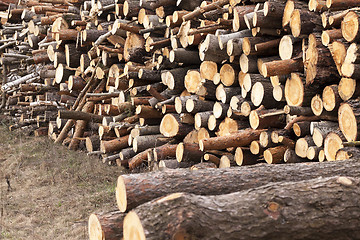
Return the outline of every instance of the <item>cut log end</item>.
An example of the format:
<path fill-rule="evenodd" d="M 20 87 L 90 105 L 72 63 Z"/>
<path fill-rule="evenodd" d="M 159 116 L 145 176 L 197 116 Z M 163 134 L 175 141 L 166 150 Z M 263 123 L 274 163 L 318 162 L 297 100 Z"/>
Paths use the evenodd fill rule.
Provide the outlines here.
<path fill-rule="evenodd" d="M 117 180 L 116 193 L 116 200 L 118 208 L 121 212 L 125 212 L 127 208 L 127 201 L 126 186 L 124 180 L 122 176 L 119 176 Z"/>
<path fill-rule="evenodd" d="M 304 88 L 303 83 L 299 75 L 295 74 L 291 74 L 291 78 L 290 78 L 286 81 L 285 88 L 285 97 L 286 101 L 289 106 L 301 106 L 303 102 L 304 94 Z"/>
<path fill-rule="evenodd" d="M 172 137 L 176 136 L 179 131 L 179 125 L 177 120 L 173 115 L 169 114 L 168 114 L 164 116 L 160 124 L 160 132 L 166 137 Z"/>
<path fill-rule="evenodd" d="M 179 143 L 176 148 L 176 159 L 179 163 L 180 162 L 183 160 L 184 150 L 184 143 Z"/>
<path fill-rule="evenodd" d="M 251 93 L 251 100 L 254 105 L 258 107 L 262 102 L 265 94 L 263 84 L 262 86 L 261 82 L 256 82 L 252 88 Z"/>
<path fill-rule="evenodd" d="M 300 156 L 298 157 L 306 158 L 308 149 L 309 147 L 308 143 L 305 138 L 301 138 L 297 140 L 295 146 L 295 151 L 296 155 Z"/>
<path fill-rule="evenodd" d="M 200 72 L 201 78 L 209 80 L 213 80 L 214 77 L 218 70 L 217 65 L 215 62 L 211 61 L 203 61 L 200 65 Z"/>
<path fill-rule="evenodd" d="M 345 16 L 341 24 L 341 28 L 343 37 L 349 42 L 350 42 L 354 41 L 357 36 L 359 29 L 359 22 L 358 17 L 356 13 L 351 11 Z"/>
<path fill-rule="evenodd" d="M 141 223 L 141 221 L 138 216 L 134 211 L 132 211 L 128 213 L 124 219 L 123 234 L 124 232 L 124 240 L 144 240 L 146 239 L 143 227 Z"/>
<path fill-rule="evenodd" d="M 320 131 L 318 130 L 320 129 L 315 128 L 313 131 L 313 140 L 316 146 L 321 147 L 323 144 L 324 138 Z"/>
<path fill-rule="evenodd" d="M 250 125 L 252 129 L 257 129 L 259 127 L 260 121 L 259 117 L 256 111 L 254 110 L 250 112 L 249 119 Z"/>
<path fill-rule="evenodd" d="M 335 108 L 337 104 L 336 97 L 335 89 L 334 89 L 330 86 L 326 86 L 323 91 L 323 92 L 322 96 L 323 106 L 326 111 L 333 111 Z"/>
<path fill-rule="evenodd" d="M 102 229 L 101 224 L 96 214 L 91 214 L 88 221 L 88 227 L 89 239 L 92 240 L 100 240 L 105 239 L 104 233 L 103 233 Z"/>
<path fill-rule="evenodd" d="M 301 32 L 301 20 L 300 11 L 297 9 L 295 9 L 292 14 L 291 17 L 290 26 L 292 34 L 295 37 L 299 37 Z"/>
<path fill-rule="evenodd" d="M 346 103 L 345 103 L 340 106 L 340 107 L 338 111 L 338 118 L 339 126 L 347 141 L 353 141 L 357 140 L 358 130 L 357 121 L 353 111 L 350 105 Z"/>
<path fill-rule="evenodd" d="M 323 110 L 323 103 L 321 97 L 318 95 L 316 95 L 312 98 L 311 103 L 311 108 L 315 116 L 320 116 L 322 114 Z"/>
<path fill-rule="evenodd" d="M 282 60 L 291 59 L 293 51 L 293 45 L 292 38 L 289 36 L 287 35 L 283 37 L 282 38 L 279 45 L 279 53 L 280 57 Z"/>
<path fill-rule="evenodd" d="M 225 64 L 221 67 L 220 72 L 220 78 L 222 83 L 226 86 L 232 86 L 234 83 L 236 79 L 235 78 L 235 71 L 231 65 L 229 64 Z"/>
<path fill-rule="evenodd" d="M 340 96 L 340 97 L 343 101 L 347 101 L 348 100 L 352 97 L 355 92 L 356 88 L 356 80 L 351 78 L 342 78 L 340 81 L 338 88 L 338 92 Z"/>

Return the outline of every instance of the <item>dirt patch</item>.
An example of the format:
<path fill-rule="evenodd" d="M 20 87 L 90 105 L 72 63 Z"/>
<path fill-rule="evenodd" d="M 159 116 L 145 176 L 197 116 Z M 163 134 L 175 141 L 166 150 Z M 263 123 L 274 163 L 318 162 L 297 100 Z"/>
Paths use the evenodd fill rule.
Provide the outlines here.
<path fill-rule="evenodd" d="M 88 239 L 87 232 L 87 221 L 90 214 L 95 211 L 108 211 L 116 209 L 115 192 L 116 177 L 123 173 L 123 169 L 107 166 L 95 157 L 88 157 L 85 153 L 70 151 L 65 147 L 56 145 L 46 137 L 28 137 L 19 132 L 9 132 L 3 124 L 0 128 L 0 239 Z"/>

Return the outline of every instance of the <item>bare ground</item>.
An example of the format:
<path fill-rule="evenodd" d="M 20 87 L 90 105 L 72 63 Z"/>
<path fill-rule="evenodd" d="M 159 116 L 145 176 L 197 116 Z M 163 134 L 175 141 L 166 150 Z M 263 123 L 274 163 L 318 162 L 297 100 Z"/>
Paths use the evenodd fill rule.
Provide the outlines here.
<path fill-rule="evenodd" d="M 29 137 L 19 132 L 9 132 L 4 124 L 0 124 L 0 239 L 35 239 L 39 240 L 46 239 L 88 239 L 87 232 L 87 221 L 90 214 L 95 211 L 108 211 L 116 209 L 115 192 L 116 177 L 121 174 L 123 170 L 117 167 L 111 167 L 104 164 L 98 159 L 94 157 L 88 157 L 85 153 L 70 151 L 66 148 L 55 144 L 46 137 Z M 10 187 L 9 186 L 6 179 L 9 179 Z"/>

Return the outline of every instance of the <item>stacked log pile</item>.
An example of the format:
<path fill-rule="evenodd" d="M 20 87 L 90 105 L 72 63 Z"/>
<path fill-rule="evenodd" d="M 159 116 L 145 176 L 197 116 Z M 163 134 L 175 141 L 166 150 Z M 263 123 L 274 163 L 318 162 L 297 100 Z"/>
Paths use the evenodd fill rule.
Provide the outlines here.
<path fill-rule="evenodd" d="M 290 1 L 280 0 L 221 0 L 212 2 L 193 0 L 167 0 L 151 1 L 123 0 L 111 1 L 49 0 L 29 1 L 23 0 L 16 3 L 5 1 L 0 3 L 2 29 L 0 44 L 2 73 L 2 110 L 15 121 L 10 130 L 21 128 L 38 136 L 47 135 L 57 143 L 65 145 L 72 150 L 85 149 L 91 154 L 100 155 L 104 163 L 126 167 L 131 170 L 145 168 L 152 170 L 183 168 L 199 169 L 251 165 L 264 161 L 269 164 L 349 159 L 358 156 L 358 128 L 359 88 L 356 84 L 360 67 L 357 59 L 359 35 L 359 2 L 351 0 L 344 1 L 330 0 Z"/>
<path fill-rule="evenodd" d="M 69 149 L 86 148 L 90 154 L 101 154 L 104 162 L 134 169 L 144 165 L 151 169 L 188 167 L 206 160 L 200 167 L 225 167 L 254 164 L 264 160 L 268 163 L 319 161 L 349 158 L 357 151 L 343 143 L 357 141 L 357 91 L 356 81 L 358 68 L 356 39 L 357 9 L 339 3 L 311 1 L 307 4 L 300 1 L 235 2 L 224 0 L 211 3 L 186 1 L 151 2 L 113 1 L 74 2 L 50 1 L 10 3 L 3 17 L 2 41 L 3 96 L 2 107 L 16 122 L 9 129 L 23 128 L 32 131 L 37 135 L 47 134 L 57 143 L 68 145 Z"/>

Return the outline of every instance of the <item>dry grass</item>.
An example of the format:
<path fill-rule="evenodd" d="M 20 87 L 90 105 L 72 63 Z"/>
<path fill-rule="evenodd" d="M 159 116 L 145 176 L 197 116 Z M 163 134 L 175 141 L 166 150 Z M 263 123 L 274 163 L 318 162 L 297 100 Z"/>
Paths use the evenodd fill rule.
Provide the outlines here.
<path fill-rule="evenodd" d="M 117 176 L 122 173 L 122 169 L 105 165 L 95 158 L 90 158 L 81 152 L 68 151 L 65 147 L 56 145 L 45 137 L 38 138 L 25 136 L 20 133 L 9 132 L 3 124 L 0 128 L 0 239 L 87 239 L 87 221 L 90 214 L 95 211 L 106 211 L 116 209 L 114 190 Z M 11 188 L 8 192 L 8 185 L 5 177 L 10 177 Z"/>

